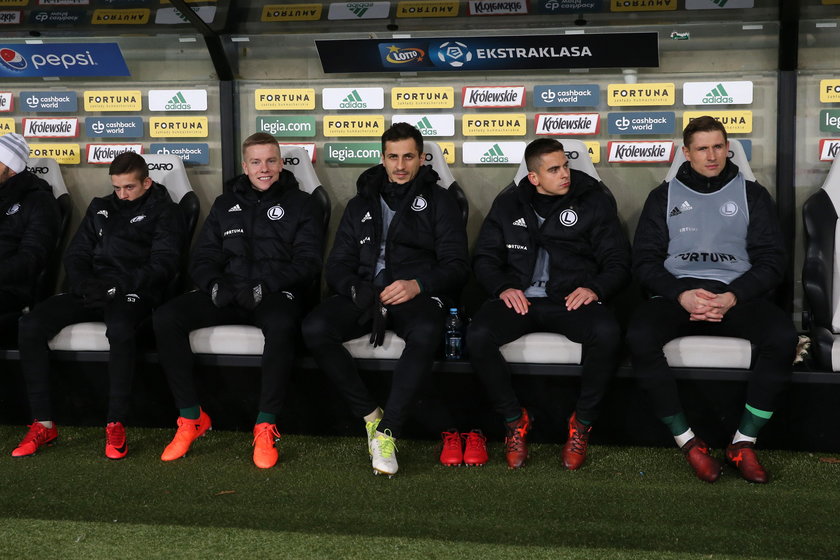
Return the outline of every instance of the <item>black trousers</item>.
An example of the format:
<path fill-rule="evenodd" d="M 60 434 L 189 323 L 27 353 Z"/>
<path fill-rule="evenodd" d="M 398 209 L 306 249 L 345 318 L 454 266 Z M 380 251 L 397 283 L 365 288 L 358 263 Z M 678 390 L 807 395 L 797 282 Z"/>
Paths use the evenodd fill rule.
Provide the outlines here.
<path fill-rule="evenodd" d="M 152 312 L 151 304 L 143 300 L 128 302 L 123 298 L 118 298 L 106 304 L 104 308 L 90 309 L 84 307 L 80 298 L 67 293 L 54 296 L 39 304 L 30 313 L 21 317 L 19 325 L 19 346 L 21 358 L 21 369 L 26 383 L 33 419 L 52 420 L 49 381 L 49 353 L 48 342 L 65 326 L 82 322 L 104 322 L 110 347 L 108 368 L 109 376 L 109 399 L 108 422 L 123 421 L 128 412 L 133 379 L 136 366 L 137 328 Z"/>
<path fill-rule="evenodd" d="M 390 430 L 394 437 L 398 437 L 405 421 L 407 410 L 414 398 L 424 378 L 431 370 L 435 355 L 443 337 L 445 311 L 439 301 L 421 294 L 406 302 L 389 308 L 388 326 L 399 336 L 405 340 L 406 346 L 395 367 L 391 388 L 384 410 L 384 416 L 379 425 L 379 431 Z M 319 366 L 332 380 L 349 404 L 354 415 L 362 417 L 374 411 L 378 405 L 359 376 L 354 359 L 341 343 L 371 332 L 371 322 L 360 325 L 358 320 L 362 314 L 348 297 L 338 295 L 330 298 L 321 304 L 303 321 L 303 334 L 305 342 Z"/>
<path fill-rule="evenodd" d="M 283 403 L 294 363 L 296 342 L 298 338 L 302 307 L 297 298 L 290 298 L 286 293 L 278 292 L 266 295 L 255 310 L 250 311 L 235 305 L 219 308 L 214 306 L 209 294 L 195 291 L 177 297 L 158 309 L 154 315 L 154 327 L 160 359 L 178 408 L 189 408 L 200 404 L 194 377 L 194 360 L 189 341 L 190 331 L 206 327 L 229 324 L 254 325 L 262 330 L 265 340 L 261 366 L 262 372 L 259 411 L 274 414 L 279 413 Z"/>
<path fill-rule="evenodd" d="M 697 335 L 728 336 L 747 339 L 758 348 L 756 361 L 748 379 L 747 404 L 761 410 L 774 411 L 777 401 L 790 379 L 798 336 L 791 318 L 782 310 L 767 300 L 759 300 L 737 304 L 728 311 L 720 324 L 693 320 L 678 302 L 659 297 L 651 299 L 638 307 L 628 327 L 627 341 L 632 355 L 633 367 L 641 386 L 652 400 L 655 414 L 660 418 L 683 412 L 675 380 L 664 356 L 663 347 L 669 341 L 682 336 Z"/>
<path fill-rule="evenodd" d="M 520 405 L 512 386 L 510 368 L 499 350 L 500 346 L 533 332 L 548 332 L 561 334 L 583 345 L 581 392 L 576 405 L 576 412 L 579 419 L 591 422 L 597 418 L 599 407 L 610 380 L 616 371 L 622 338 L 619 324 L 608 307 L 595 302 L 569 312 L 564 305 L 553 302 L 547 298 L 533 298 L 528 313 L 521 315 L 508 308 L 501 299 L 493 299 L 485 302 L 471 322 L 467 335 L 471 364 L 484 385 L 493 408 L 506 419 L 520 414 Z"/>

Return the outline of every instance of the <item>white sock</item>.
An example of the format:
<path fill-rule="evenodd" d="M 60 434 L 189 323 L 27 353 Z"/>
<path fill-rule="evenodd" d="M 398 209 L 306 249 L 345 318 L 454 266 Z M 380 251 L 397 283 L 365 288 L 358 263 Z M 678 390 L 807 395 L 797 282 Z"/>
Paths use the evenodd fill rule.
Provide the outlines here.
<path fill-rule="evenodd" d="M 676 443 L 677 443 L 678 447 L 682 448 L 685 444 L 696 436 L 690 428 L 683 433 L 674 437 Z"/>
<path fill-rule="evenodd" d="M 374 411 L 363 417 L 366 423 L 372 422 L 383 417 L 383 412 L 381 408 L 377 407 Z"/>
<path fill-rule="evenodd" d="M 46 421 L 38 420 L 37 422 L 46 428 L 50 429 L 54 427 L 54 425 L 53 421 Z"/>
<path fill-rule="evenodd" d="M 747 441 L 745 442 L 750 442 L 754 444 L 757 440 L 757 438 L 744 435 L 740 431 L 736 431 L 732 441 L 732 445 L 737 443 Z"/>

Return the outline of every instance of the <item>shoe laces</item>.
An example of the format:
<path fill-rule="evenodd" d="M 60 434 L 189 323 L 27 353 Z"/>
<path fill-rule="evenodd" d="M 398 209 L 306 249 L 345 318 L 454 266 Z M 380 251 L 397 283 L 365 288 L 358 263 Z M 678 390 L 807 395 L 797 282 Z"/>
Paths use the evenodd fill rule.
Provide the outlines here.
<path fill-rule="evenodd" d="M 126 434 L 123 424 L 119 422 L 111 423 L 106 426 L 106 443 L 111 446 L 119 448 L 123 446 L 125 442 Z"/>
<path fill-rule="evenodd" d="M 585 454 L 588 443 L 589 433 L 592 427 L 583 425 L 583 428 L 576 422 L 570 426 L 569 433 L 570 450 L 574 453 L 579 454 Z"/>
<path fill-rule="evenodd" d="M 47 440 L 49 427 L 48 429 L 36 420 L 33 424 L 29 425 L 29 430 L 21 442 L 21 445 L 32 442 L 39 446 L 43 444 Z"/>
<path fill-rule="evenodd" d="M 524 423 L 520 423 L 515 427 L 509 427 L 505 440 L 505 445 L 507 450 L 513 452 L 521 451 L 525 444 L 525 437 L 527 433 L 526 427 Z"/>
<path fill-rule="evenodd" d="M 382 418 L 378 418 L 370 422 L 366 422 L 365 426 L 369 439 L 373 438 L 375 434 L 379 424 Z"/>
<path fill-rule="evenodd" d="M 391 429 L 387 429 L 375 437 L 379 443 L 379 447 L 380 453 L 383 458 L 391 458 L 397 450 L 396 442 L 392 435 Z"/>
<path fill-rule="evenodd" d="M 474 430 L 461 435 L 465 442 L 465 447 L 467 451 L 475 451 L 486 447 L 486 438 L 480 430 Z"/>
<path fill-rule="evenodd" d="M 443 446 L 444 450 L 449 451 L 460 451 L 461 447 L 461 435 L 456 431 L 447 431 L 441 433 L 443 440 Z"/>
<path fill-rule="evenodd" d="M 259 439 L 262 438 L 267 439 L 266 444 L 271 445 L 282 437 L 278 430 L 275 424 L 267 424 L 263 427 L 255 434 L 252 445 L 256 446 Z"/>

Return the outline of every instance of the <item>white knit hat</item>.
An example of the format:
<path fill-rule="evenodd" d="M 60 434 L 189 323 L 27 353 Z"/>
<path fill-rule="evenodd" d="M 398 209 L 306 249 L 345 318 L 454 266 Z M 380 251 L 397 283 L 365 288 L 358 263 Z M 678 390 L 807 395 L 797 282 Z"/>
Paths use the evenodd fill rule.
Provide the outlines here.
<path fill-rule="evenodd" d="M 16 173 L 22 172 L 27 167 L 29 152 L 29 145 L 21 134 L 9 133 L 0 137 L 0 163 L 4 164 Z"/>

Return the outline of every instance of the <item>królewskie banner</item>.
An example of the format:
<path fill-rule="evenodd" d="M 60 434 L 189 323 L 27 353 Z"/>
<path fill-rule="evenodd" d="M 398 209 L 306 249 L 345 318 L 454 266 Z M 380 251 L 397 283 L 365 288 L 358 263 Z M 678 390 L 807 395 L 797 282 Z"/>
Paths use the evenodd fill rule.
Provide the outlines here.
<path fill-rule="evenodd" d="M 659 67 L 658 36 L 656 32 L 627 33 L 477 37 L 455 37 L 384 40 L 377 39 L 327 40 L 315 41 L 324 73 L 431 71 L 542 69 L 575 68 Z"/>

